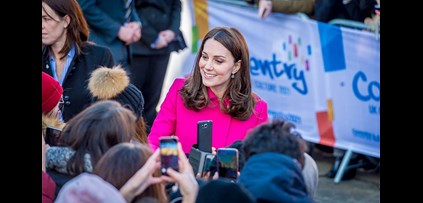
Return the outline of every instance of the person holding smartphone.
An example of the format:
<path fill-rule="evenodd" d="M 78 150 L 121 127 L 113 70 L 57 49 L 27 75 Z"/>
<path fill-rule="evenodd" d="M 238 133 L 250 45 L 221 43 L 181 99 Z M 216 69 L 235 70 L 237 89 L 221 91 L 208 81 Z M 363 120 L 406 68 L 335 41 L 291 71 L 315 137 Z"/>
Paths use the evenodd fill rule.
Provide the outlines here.
<path fill-rule="evenodd" d="M 304 164 L 304 159 L 305 145 L 298 138 L 296 134 L 290 132 L 293 126 L 291 123 L 278 120 L 273 120 L 272 122 L 260 126 L 251 131 L 242 143 L 241 150 L 245 159 L 245 163 L 240 172 L 238 183 L 244 186 L 254 197 L 259 202 L 314 202 L 313 198 L 308 189 L 302 171 Z"/>
<path fill-rule="evenodd" d="M 237 140 L 242 140 L 250 129 L 268 121 L 268 111 L 267 102 L 254 93 L 251 86 L 249 56 L 248 47 L 244 38 L 240 31 L 232 27 L 216 27 L 208 32 L 204 38 L 198 52 L 192 74 L 186 78 L 176 78 L 166 96 L 150 132 L 148 139 L 150 145 L 153 150 L 159 148 L 159 137 L 174 135 L 178 137 L 185 153 L 189 154 L 191 147 L 197 143 L 197 122 L 203 120 L 213 120 L 213 127 L 212 146 L 216 149 L 227 146 Z"/>

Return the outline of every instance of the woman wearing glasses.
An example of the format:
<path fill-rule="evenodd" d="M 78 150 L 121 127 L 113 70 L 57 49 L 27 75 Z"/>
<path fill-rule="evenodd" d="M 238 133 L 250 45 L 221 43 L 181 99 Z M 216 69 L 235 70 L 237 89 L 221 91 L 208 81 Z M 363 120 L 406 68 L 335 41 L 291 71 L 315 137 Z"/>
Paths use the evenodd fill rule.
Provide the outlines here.
<path fill-rule="evenodd" d="M 92 71 L 100 66 L 112 67 L 114 65 L 112 54 L 109 49 L 88 42 L 89 29 L 80 7 L 76 0 L 42 0 L 42 71 L 50 75 L 58 81 L 63 88 L 63 96 L 64 106 L 62 109 L 63 120 L 66 122 L 75 115 L 81 111 L 91 103 L 91 97 L 87 87 L 88 80 Z"/>

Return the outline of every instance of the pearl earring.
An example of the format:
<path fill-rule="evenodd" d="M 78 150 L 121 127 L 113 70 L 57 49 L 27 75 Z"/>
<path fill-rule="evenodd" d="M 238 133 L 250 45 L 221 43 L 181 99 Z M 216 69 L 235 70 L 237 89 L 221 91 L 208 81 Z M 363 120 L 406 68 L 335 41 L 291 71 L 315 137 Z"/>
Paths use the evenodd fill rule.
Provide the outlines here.
<path fill-rule="evenodd" d="M 232 80 L 234 77 L 235 77 L 233 72 L 231 75 Z"/>

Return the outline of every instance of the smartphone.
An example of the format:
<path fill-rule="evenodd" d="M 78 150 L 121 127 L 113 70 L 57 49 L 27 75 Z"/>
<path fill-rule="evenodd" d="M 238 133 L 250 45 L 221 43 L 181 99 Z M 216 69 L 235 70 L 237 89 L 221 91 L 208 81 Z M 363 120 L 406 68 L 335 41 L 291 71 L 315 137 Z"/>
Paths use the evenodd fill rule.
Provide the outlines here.
<path fill-rule="evenodd" d="M 60 129 L 49 127 L 46 128 L 45 143 L 51 146 L 58 146 L 59 142 L 59 137 L 60 139 L 61 133 L 62 131 Z"/>
<path fill-rule="evenodd" d="M 212 151 L 212 120 L 204 120 L 202 121 L 198 121 L 197 126 L 197 141 L 198 149 L 201 151 L 211 153 Z"/>
<path fill-rule="evenodd" d="M 238 150 L 235 148 L 219 148 L 216 155 L 217 157 L 217 166 L 219 178 L 225 178 L 230 180 L 234 182 L 236 182 L 238 177 L 238 164 L 239 166 L 238 159 Z"/>
<path fill-rule="evenodd" d="M 160 148 L 161 168 L 161 172 L 164 176 L 168 174 L 166 172 L 167 168 L 171 168 L 175 170 L 175 171 L 179 171 L 178 158 L 178 150 L 177 148 L 178 138 L 174 136 L 166 136 L 160 138 Z"/>
<path fill-rule="evenodd" d="M 203 167 L 203 169 L 201 173 L 201 177 L 204 177 L 205 174 L 210 171 L 210 168 L 212 164 L 214 157 L 215 159 L 215 154 L 208 154 L 206 155 L 205 156 Z"/>

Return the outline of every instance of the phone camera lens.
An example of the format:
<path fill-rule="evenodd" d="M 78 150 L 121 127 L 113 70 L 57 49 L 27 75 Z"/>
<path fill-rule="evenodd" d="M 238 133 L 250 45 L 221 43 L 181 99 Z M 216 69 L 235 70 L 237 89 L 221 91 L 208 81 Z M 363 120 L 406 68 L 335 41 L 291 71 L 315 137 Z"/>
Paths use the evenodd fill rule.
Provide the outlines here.
<path fill-rule="evenodd" d="M 203 124 L 203 127 L 206 128 L 207 126 L 207 124 Z"/>

